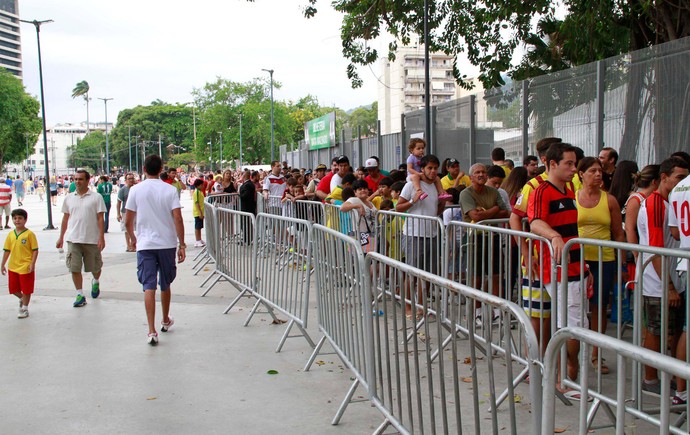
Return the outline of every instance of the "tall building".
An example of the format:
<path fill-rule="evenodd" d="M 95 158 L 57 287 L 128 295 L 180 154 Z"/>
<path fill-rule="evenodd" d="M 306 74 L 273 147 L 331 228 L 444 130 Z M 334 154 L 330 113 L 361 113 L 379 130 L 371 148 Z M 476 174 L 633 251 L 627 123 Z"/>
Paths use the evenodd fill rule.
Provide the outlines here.
<path fill-rule="evenodd" d="M 18 0 L 0 0 L 0 67 L 6 69 L 13 74 L 21 78 L 22 74 L 21 44 Z"/>
<path fill-rule="evenodd" d="M 378 86 L 378 116 L 381 121 L 382 134 L 387 134 L 401 131 L 401 114 L 407 112 L 425 108 L 425 81 L 424 48 L 423 44 L 412 42 L 410 46 L 399 46 L 395 61 L 383 60 L 383 73 Z M 440 52 L 430 54 L 430 93 L 432 106 L 456 98 L 456 85 L 453 75 L 453 57 Z"/>

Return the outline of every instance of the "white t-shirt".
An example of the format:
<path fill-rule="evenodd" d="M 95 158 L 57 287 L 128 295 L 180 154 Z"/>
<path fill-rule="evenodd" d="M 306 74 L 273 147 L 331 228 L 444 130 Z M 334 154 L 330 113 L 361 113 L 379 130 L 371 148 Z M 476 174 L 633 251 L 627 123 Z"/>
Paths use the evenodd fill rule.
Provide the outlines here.
<path fill-rule="evenodd" d="M 690 175 L 677 184 L 669 195 L 668 222 L 669 227 L 673 227 L 678 228 L 680 237 L 680 249 L 690 250 Z M 687 271 L 687 260 L 680 260 L 677 269 L 679 271 Z"/>
<path fill-rule="evenodd" d="M 359 209 L 354 209 L 356 213 L 356 222 L 354 223 L 359 223 L 359 232 L 373 232 L 374 230 L 376 211 L 377 211 L 375 207 L 368 207 L 360 198 L 354 197 L 350 197 L 346 202 L 354 204 L 363 206 L 365 211 L 364 220 L 360 220 Z M 368 229 L 366 228 L 368 223 Z"/>
<path fill-rule="evenodd" d="M 668 225 L 669 211 L 669 204 L 667 200 L 662 200 L 655 192 L 646 199 L 641 204 L 638 216 L 637 225 L 639 236 L 639 245 L 644 246 L 652 246 L 670 248 L 677 248 L 679 243 L 672 238 Z M 643 272 L 643 295 L 660 298 L 662 297 L 662 283 L 651 261 L 649 261 Z M 679 292 L 682 292 L 677 279 L 678 275 L 670 272 L 670 276 Z M 644 264 L 652 255 L 647 253 L 642 253 L 642 260 Z M 675 264 L 673 258 L 670 264 Z M 663 220 L 660 218 L 663 214 Z"/>
<path fill-rule="evenodd" d="M 442 214 L 443 218 L 443 222 L 446 227 L 453 221 L 463 222 L 463 212 L 460 206 L 454 206 L 445 209 Z M 457 227 L 455 233 L 455 238 L 458 242 L 462 240 L 463 232 L 461 227 Z"/>
<path fill-rule="evenodd" d="M 506 191 L 502 188 L 497 188 L 498 191 L 509 210 L 507 211 L 512 211 L 512 209 L 509 197 Z"/>
<path fill-rule="evenodd" d="M 407 213 L 411 215 L 426 216 L 436 217 L 438 210 L 438 193 L 434 183 L 427 183 L 420 180 L 420 187 L 428 196 L 424 199 L 414 203 Z M 411 218 L 406 218 L 403 227 L 403 234 L 411 236 L 434 237 L 438 236 L 438 224 L 427 220 Z M 414 186 L 412 182 L 407 182 L 399 195 L 409 201 L 414 197 L 415 191 Z"/>
<path fill-rule="evenodd" d="M 341 186 L 342 182 L 342 177 L 338 174 L 340 173 L 336 173 L 332 176 L 330 184 L 330 192 L 333 192 L 336 187 Z"/>
<path fill-rule="evenodd" d="M 65 240 L 72 243 L 97 244 L 100 237 L 100 231 L 98 225 L 98 214 L 107 212 L 102 195 L 88 189 L 84 195 L 79 195 L 76 191 L 66 196 L 62 206 L 62 213 L 69 214 L 68 226 L 66 231 Z"/>
<path fill-rule="evenodd" d="M 263 190 L 268 192 L 269 196 L 273 196 L 277 197 L 282 198 L 284 192 L 287 186 L 285 178 L 281 175 L 276 176 L 271 173 L 264 179 Z"/>
<path fill-rule="evenodd" d="M 149 178 L 131 187 L 127 201 L 126 209 L 137 213 L 136 218 L 137 251 L 146 250 L 175 248 L 178 240 L 172 211 L 181 207 L 176 188 L 156 178 Z"/>

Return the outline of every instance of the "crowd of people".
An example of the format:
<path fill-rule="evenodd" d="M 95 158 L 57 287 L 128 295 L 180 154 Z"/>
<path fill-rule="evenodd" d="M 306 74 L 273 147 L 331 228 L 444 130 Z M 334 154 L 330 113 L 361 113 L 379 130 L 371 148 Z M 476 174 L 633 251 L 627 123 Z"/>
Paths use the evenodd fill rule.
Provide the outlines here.
<path fill-rule="evenodd" d="M 419 216 L 444 216 L 444 221 L 478 222 L 489 219 L 509 218 L 511 229 L 530 231 L 551 241 L 556 261 L 560 261 L 565 243 L 576 237 L 670 248 L 690 249 L 690 176 L 690 154 L 677 152 L 658 163 L 639 168 L 635 161 L 620 161 L 616 150 L 606 147 L 596 156 L 586 156 L 582 150 L 557 138 L 544 138 L 536 144 L 537 156 L 527 155 L 518 167 L 506 158 L 503 149 L 495 148 L 491 155 L 492 165 L 473 164 L 465 172 L 456 158 L 448 158 L 442 162 L 434 155 L 425 155 L 425 142 L 419 138 L 410 140 L 408 161 L 389 171 L 382 170 L 377 156 L 370 156 L 361 168 L 352 168 L 348 156 L 335 156 L 329 167 L 322 163 L 312 169 L 289 168 L 286 162 L 273 161 L 269 172 L 230 171 L 206 176 L 196 187 L 209 194 L 238 192 L 247 182 L 264 197 L 265 204 L 278 207 L 288 201 L 313 200 L 339 205 L 342 211 L 357 210 L 362 218 L 359 225 L 373 225 L 377 210 L 390 210 Z M 633 321 L 628 302 L 630 289 L 617 289 L 618 271 L 615 249 L 587 246 L 583 249 L 585 271 L 581 271 L 581 247 L 573 244 L 562 270 L 568 275 L 567 324 L 606 333 L 609 309 L 613 317 L 622 316 L 624 323 Z M 686 321 L 684 317 L 686 279 L 685 262 L 671 268 L 667 276 L 662 278 L 661 261 L 657 257 L 643 273 L 644 347 L 660 351 L 662 280 L 668 280 L 670 318 L 668 327 L 673 356 L 685 360 L 685 339 Z M 525 277 L 523 281 L 523 304 L 545 348 L 550 335 L 551 298 L 561 277 L 551 275 L 551 257 L 541 253 L 538 243 L 530 258 L 521 259 Z M 425 269 L 423 257 L 437 258 L 440 254 L 429 251 L 434 245 L 417 234 L 407 234 L 402 258 L 413 265 Z M 656 370 L 647 366 L 642 388 L 645 393 L 659 396 L 660 388 Z M 579 368 L 577 342 L 568 343 L 568 378 L 577 379 Z M 683 403 L 688 399 L 684 380 L 677 379 L 672 403 Z M 634 276 L 635 254 L 630 253 L 622 269 L 622 283 Z M 604 375 L 611 371 L 595 347 L 592 356 L 592 365 Z M 623 312 L 618 313 L 610 295 L 615 287 L 614 298 L 624 298 Z M 476 288 L 489 289 L 484 278 L 476 275 Z M 493 292 L 498 294 L 500 277 L 493 275 Z M 562 389 L 572 399 L 579 400 L 579 392 Z M 521 252 L 529 252 L 526 239 L 520 239 Z M 587 307 L 580 302 L 583 289 L 587 290 Z M 257 212 L 254 201 L 245 211 Z M 560 328 L 567 319 L 556 318 Z M 477 321 L 481 322 L 481 311 L 477 309 Z"/>

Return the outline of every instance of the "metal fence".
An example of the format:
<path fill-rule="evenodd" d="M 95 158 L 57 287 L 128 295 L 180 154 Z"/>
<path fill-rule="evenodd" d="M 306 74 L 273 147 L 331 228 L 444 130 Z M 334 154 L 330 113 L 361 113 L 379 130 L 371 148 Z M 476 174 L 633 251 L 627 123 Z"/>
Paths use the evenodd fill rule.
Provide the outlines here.
<path fill-rule="evenodd" d="M 432 106 L 431 146 L 427 149 L 442 159 L 453 157 L 466 169 L 473 163 L 491 163 L 490 152 L 495 146 L 504 148 L 507 156 L 519 165 L 526 154 L 536 155 L 535 143 L 543 137 L 556 136 L 583 149 L 586 155 L 597 155 L 602 147 L 612 147 L 619 152 L 620 160 L 634 160 L 640 167 L 661 161 L 673 152 L 690 148 L 690 133 L 683 127 L 690 124 L 690 69 L 690 37 L 678 40 L 584 65 L 518 82 L 509 82 L 503 86 Z M 354 167 L 360 166 L 370 155 L 379 155 L 382 169 L 393 169 L 406 160 L 409 138 L 425 132 L 425 109 L 403 113 L 402 132 L 389 134 L 369 134 L 355 127 L 347 136 L 342 135 L 339 148 L 314 151 L 296 151 L 304 156 L 297 167 L 314 167 L 338 154 L 348 155 Z M 286 152 L 282 160 L 291 160 L 293 156 Z"/>

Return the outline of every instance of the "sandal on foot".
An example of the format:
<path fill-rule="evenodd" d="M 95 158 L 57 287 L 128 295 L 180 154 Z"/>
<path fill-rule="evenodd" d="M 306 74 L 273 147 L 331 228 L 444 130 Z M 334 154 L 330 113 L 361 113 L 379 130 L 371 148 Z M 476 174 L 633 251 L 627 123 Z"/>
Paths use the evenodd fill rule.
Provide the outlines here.
<path fill-rule="evenodd" d="M 605 360 L 603 357 L 601 360 L 601 367 L 600 371 L 602 375 L 605 375 L 610 373 L 610 371 L 609 367 L 605 364 Z M 598 362 L 597 358 L 593 358 L 595 359 L 592 359 L 592 364 L 595 371 L 599 370 Z"/>

